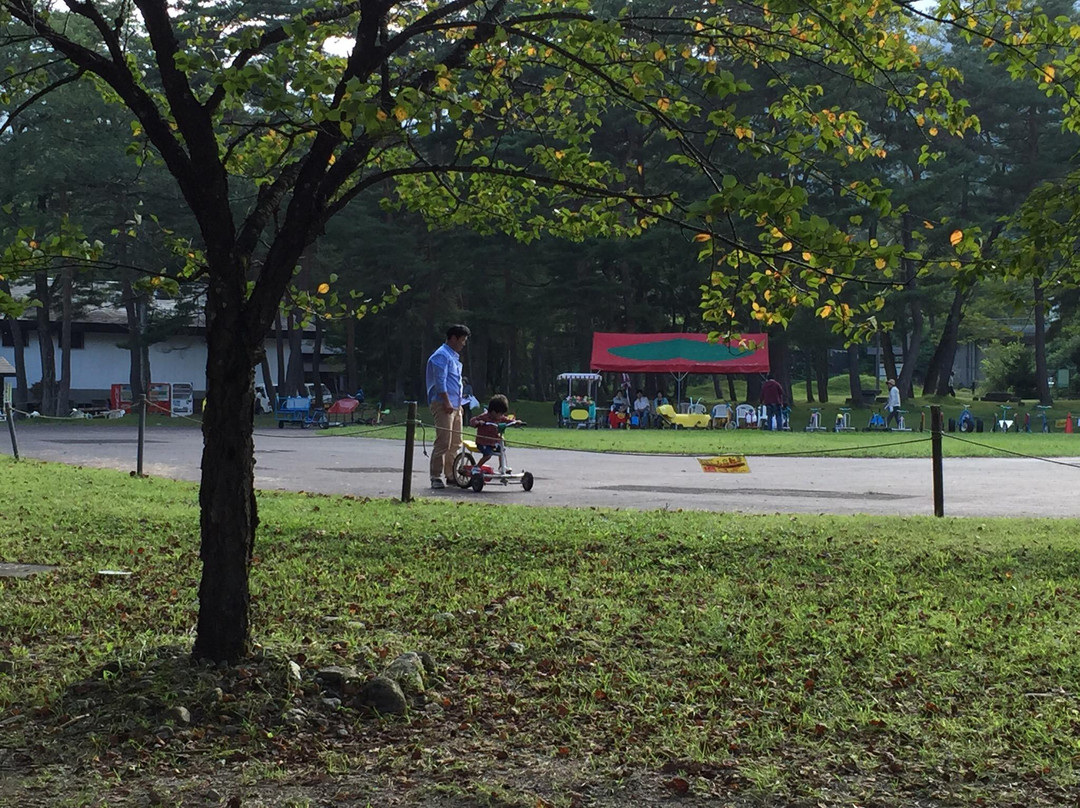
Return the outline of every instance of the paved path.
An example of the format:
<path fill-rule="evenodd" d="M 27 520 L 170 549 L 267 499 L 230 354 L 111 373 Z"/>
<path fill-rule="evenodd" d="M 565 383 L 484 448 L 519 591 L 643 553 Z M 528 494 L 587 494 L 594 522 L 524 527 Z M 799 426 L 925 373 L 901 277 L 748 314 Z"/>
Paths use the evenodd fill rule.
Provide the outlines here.
<path fill-rule="evenodd" d="M 749 457 L 751 474 L 705 474 L 694 457 L 626 456 L 556 450 L 511 448 L 513 466 L 533 472 L 536 487 L 528 494 L 519 487 L 488 486 L 480 495 L 467 490 L 431 491 L 428 486 L 428 461 L 419 445 L 414 452 L 413 496 L 486 502 L 647 509 L 686 509 L 759 513 L 800 513 L 930 515 L 933 511 L 930 461 L 925 459 L 797 458 Z M 368 438 L 349 438 L 319 431 L 289 429 L 256 431 L 256 485 L 260 488 L 398 498 L 402 491 L 403 442 Z M 1029 516 L 1080 517 L 1080 459 L 1059 459 L 1059 463 L 1022 459 L 946 458 L 944 469 L 946 514 L 952 516 Z M 89 425 L 43 426 L 22 422 L 17 428 L 21 456 L 125 471 L 136 468 L 136 430 Z M 198 481 L 202 439 L 198 428 L 168 427 L 147 430 L 143 470 L 150 475 Z M 0 439 L 5 454 L 10 454 L 10 444 Z"/>

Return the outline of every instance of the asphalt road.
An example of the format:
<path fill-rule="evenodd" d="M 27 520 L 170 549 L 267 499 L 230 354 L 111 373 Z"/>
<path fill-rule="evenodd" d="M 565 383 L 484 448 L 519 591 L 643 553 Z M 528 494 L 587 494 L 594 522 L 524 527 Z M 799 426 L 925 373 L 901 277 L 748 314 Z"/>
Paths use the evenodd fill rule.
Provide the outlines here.
<path fill-rule="evenodd" d="M 512 466 L 535 474 L 535 489 L 526 493 L 518 486 L 489 485 L 480 493 L 454 488 L 435 492 L 428 487 L 428 460 L 419 444 L 414 453 L 411 485 L 413 496 L 461 500 L 536 505 L 649 509 L 682 509 L 760 513 L 797 513 L 933 515 L 931 465 L 928 459 L 777 458 L 749 456 L 749 474 L 703 473 L 695 457 L 634 456 L 510 447 Z M 258 430 L 256 434 L 256 484 L 257 488 L 346 494 L 379 498 L 400 498 L 403 486 L 404 442 L 369 438 L 349 438 L 318 430 Z M 1031 459 L 945 458 L 944 493 L 946 516 L 1011 516 L 1080 517 L 1080 458 L 1058 458 L 1056 463 Z M 21 457 L 129 471 L 136 468 L 137 430 L 117 426 L 20 424 L 17 433 Z M 145 474 L 197 482 L 203 438 L 197 427 L 148 428 L 144 449 Z M 5 430 L 0 431 L 0 452 L 11 453 Z"/>

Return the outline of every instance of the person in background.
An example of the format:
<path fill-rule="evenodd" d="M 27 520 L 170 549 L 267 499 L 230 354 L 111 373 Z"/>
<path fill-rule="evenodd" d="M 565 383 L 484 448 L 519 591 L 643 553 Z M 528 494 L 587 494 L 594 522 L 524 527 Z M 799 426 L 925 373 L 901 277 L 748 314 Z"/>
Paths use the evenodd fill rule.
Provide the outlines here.
<path fill-rule="evenodd" d="M 658 412 L 660 406 L 668 404 L 670 403 L 663 390 L 658 390 L 653 401 L 652 412 L 654 413 Z M 661 419 L 657 419 L 656 426 L 662 426 L 662 422 Z"/>
<path fill-rule="evenodd" d="M 651 425 L 651 404 L 648 398 L 642 390 L 638 390 L 636 397 L 633 403 L 633 413 L 637 420 L 637 424 L 639 428 L 645 428 Z"/>
<path fill-rule="evenodd" d="M 447 329 L 445 342 L 429 357 L 426 368 L 426 386 L 428 402 L 434 421 L 436 433 L 430 459 L 430 476 L 432 489 L 442 489 L 446 487 L 443 478 L 453 481 L 454 452 L 450 449 L 462 444 L 462 365 L 460 356 L 471 334 L 467 326 L 455 323 Z"/>
<path fill-rule="evenodd" d="M 897 388 L 895 380 L 891 379 L 887 380 L 888 392 L 888 397 L 886 405 L 886 427 L 888 428 L 895 418 L 897 428 L 900 426 L 900 415 L 901 401 L 899 389 Z"/>
<path fill-rule="evenodd" d="M 765 428 L 779 430 L 782 426 L 782 416 L 781 412 L 784 402 L 784 394 L 783 387 L 770 375 L 762 386 L 760 394 L 761 404 L 765 406 L 767 421 Z"/>

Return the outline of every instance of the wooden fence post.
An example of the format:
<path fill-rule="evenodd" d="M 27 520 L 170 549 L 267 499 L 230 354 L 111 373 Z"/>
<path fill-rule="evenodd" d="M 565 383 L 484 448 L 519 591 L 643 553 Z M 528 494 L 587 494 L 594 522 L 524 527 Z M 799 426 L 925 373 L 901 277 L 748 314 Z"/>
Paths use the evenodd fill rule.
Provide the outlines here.
<path fill-rule="evenodd" d="M 401 500 L 406 503 L 411 501 L 411 480 L 413 469 L 413 458 L 417 412 L 417 402 L 409 401 L 407 409 L 407 414 L 404 462 Z"/>

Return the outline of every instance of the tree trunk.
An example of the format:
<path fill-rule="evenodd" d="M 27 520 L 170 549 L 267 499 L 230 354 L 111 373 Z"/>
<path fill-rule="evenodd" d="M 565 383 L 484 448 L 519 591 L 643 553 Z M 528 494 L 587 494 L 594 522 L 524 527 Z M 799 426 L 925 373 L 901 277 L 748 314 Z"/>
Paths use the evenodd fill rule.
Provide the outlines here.
<path fill-rule="evenodd" d="M 234 663 L 247 653 L 249 630 L 249 570 L 258 518 L 254 493 L 253 418 L 254 350 L 246 344 L 244 314 L 244 274 L 236 269 L 224 280 L 218 272 L 207 291 L 207 403 L 202 424 L 204 443 L 199 499 L 201 512 L 201 539 L 200 556 L 203 568 L 199 591 L 199 612 L 193 658 Z"/>
<path fill-rule="evenodd" d="M 270 406 L 276 408 L 277 389 L 273 381 L 269 360 L 264 351 L 262 354 L 260 362 L 264 386 Z"/>
<path fill-rule="evenodd" d="M 923 314 L 921 292 L 917 292 L 917 268 L 911 259 L 904 258 L 900 260 L 905 270 L 905 284 L 910 295 L 908 303 L 910 310 L 909 332 L 911 337 L 905 344 L 904 363 L 896 382 L 902 396 L 907 399 L 914 397 L 914 376 L 921 345 L 924 319 Z M 905 251 L 910 253 L 915 248 L 911 231 L 913 219 L 910 214 L 905 214 L 902 240 Z"/>
<path fill-rule="evenodd" d="M 896 369 L 894 347 L 892 343 L 892 338 L 890 332 L 880 332 L 880 343 L 882 367 L 887 380 L 897 381 L 898 374 Z M 880 384 L 875 384 L 875 389 L 880 389 Z"/>
<path fill-rule="evenodd" d="M 972 289 L 957 288 L 940 339 L 929 364 L 923 388 L 923 395 L 947 395 L 949 378 L 953 365 L 958 342 L 959 327 L 963 317 L 963 310 Z"/>
<path fill-rule="evenodd" d="M 735 386 L 734 374 L 726 374 L 728 387 L 729 397 L 729 402 L 737 402 L 737 392 Z"/>
<path fill-rule="evenodd" d="M 35 294 L 41 305 L 36 308 L 37 333 L 41 363 L 41 412 L 45 414 L 56 414 L 56 381 L 55 352 L 51 330 L 51 291 L 48 276 L 43 272 L 37 272 L 34 277 L 35 281 Z"/>
<path fill-rule="evenodd" d="M 275 315 L 275 335 L 277 368 L 276 383 L 279 389 L 287 389 L 287 373 L 285 359 L 285 338 L 280 310 L 280 308 Z M 281 394 L 286 395 L 283 391 Z"/>
<path fill-rule="evenodd" d="M 61 361 L 60 378 L 57 395 L 56 416 L 67 416 L 71 410 L 71 342 L 73 269 L 67 268 L 62 271 L 61 302 L 61 322 L 60 343 Z"/>
<path fill-rule="evenodd" d="M 316 315 L 314 326 L 315 324 L 315 329 L 314 344 L 311 363 L 311 381 L 313 385 L 315 404 L 322 406 L 323 400 L 321 385 L 321 359 L 322 343 L 323 331 L 321 322 Z"/>
<path fill-rule="evenodd" d="M 1035 362 L 1036 388 L 1040 404 L 1049 406 L 1052 402 L 1048 374 L 1046 351 L 1045 305 L 1044 290 L 1041 279 L 1035 278 L 1033 282 L 1034 298 L 1034 340 Z"/>
<path fill-rule="evenodd" d="M 127 319 L 130 360 L 129 380 L 133 403 L 137 403 L 141 397 L 147 393 L 150 380 L 148 364 L 148 350 L 144 351 L 146 315 L 145 307 L 140 294 L 133 289 L 129 279 L 124 279 L 122 289 Z"/>
<path fill-rule="evenodd" d="M 361 387 L 356 352 L 356 328 L 357 320 L 354 312 L 349 311 L 345 318 L 345 362 L 347 394 L 354 395 Z"/>
<path fill-rule="evenodd" d="M 849 391 L 852 407 L 861 408 L 863 405 L 859 356 L 860 346 L 855 344 L 847 347 L 848 359 Z"/>
<path fill-rule="evenodd" d="M 829 400 L 829 353 L 827 348 L 823 348 L 814 352 L 814 364 L 818 395 L 818 400 L 822 403 L 827 403 Z"/>
<path fill-rule="evenodd" d="M 815 403 L 813 388 L 814 378 L 814 370 L 812 353 L 807 351 L 803 353 L 805 368 L 805 379 L 806 401 L 809 404 Z"/>
<path fill-rule="evenodd" d="M 13 407 L 25 412 L 29 394 L 26 373 L 24 336 L 23 324 L 16 318 L 7 316 L 6 320 L 12 338 L 15 373 L 15 388 L 13 392 Z M 0 280 L 0 289 L 10 296 L 11 292 L 9 281 Z"/>
<path fill-rule="evenodd" d="M 303 373 L 302 338 L 302 327 L 297 322 L 299 318 L 295 312 L 290 312 L 286 324 L 288 334 L 289 354 L 285 385 L 286 395 L 291 396 L 306 396 Z"/>

